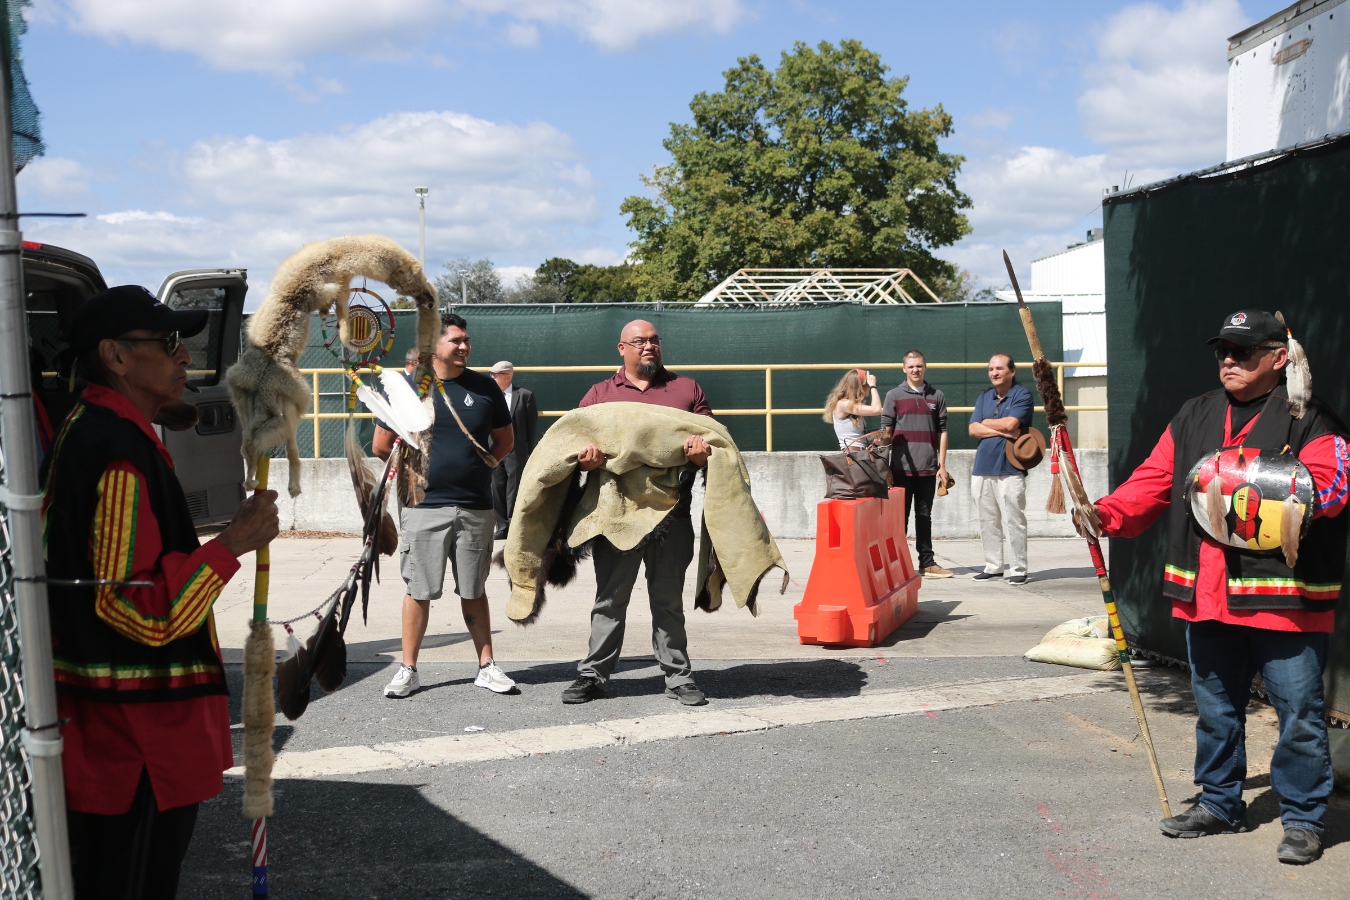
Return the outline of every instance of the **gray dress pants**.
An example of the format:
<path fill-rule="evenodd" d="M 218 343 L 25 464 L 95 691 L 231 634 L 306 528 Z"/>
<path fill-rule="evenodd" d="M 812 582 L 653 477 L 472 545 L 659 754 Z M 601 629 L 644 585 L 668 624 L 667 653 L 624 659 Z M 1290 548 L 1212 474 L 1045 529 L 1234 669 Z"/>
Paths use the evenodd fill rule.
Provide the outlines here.
<path fill-rule="evenodd" d="M 693 558 L 694 540 L 691 518 L 672 518 L 670 530 L 662 541 L 627 551 L 619 551 L 603 538 L 597 539 L 593 557 L 597 586 L 597 596 L 591 616 L 591 628 L 588 655 L 578 666 L 579 673 L 607 682 L 614 670 L 623 645 L 627 609 L 640 566 L 645 564 L 653 627 L 653 651 L 663 671 L 667 688 L 693 683 L 687 645 L 682 597 L 685 574 Z"/>

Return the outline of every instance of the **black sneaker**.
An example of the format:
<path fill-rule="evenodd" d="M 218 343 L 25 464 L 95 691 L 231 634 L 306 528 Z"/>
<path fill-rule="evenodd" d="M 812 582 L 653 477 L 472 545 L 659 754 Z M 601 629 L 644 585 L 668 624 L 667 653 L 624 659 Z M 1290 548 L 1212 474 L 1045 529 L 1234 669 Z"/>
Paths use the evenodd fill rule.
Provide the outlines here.
<path fill-rule="evenodd" d="M 1013 576 L 1009 576 L 1004 582 L 1008 584 L 1019 585 L 1027 584 L 1028 576 L 1024 575 L 1015 575 Z"/>
<path fill-rule="evenodd" d="M 605 696 L 603 683 L 597 677 L 584 675 L 579 677 L 567 688 L 562 693 L 562 703 L 567 704 L 576 704 L 585 703 Z"/>
<path fill-rule="evenodd" d="M 1297 865 L 1308 864 L 1318 859 L 1322 854 L 1321 838 L 1316 832 L 1300 827 L 1293 827 L 1285 830 L 1283 839 L 1277 849 L 1277 858 L 1281 863 Z"/>
<path fill-rule="evenodd" d="M 1003 577 L 1003 571 L 992 573 L 982 571 L 973 576 L 973 580 L 980 581 L 990 580 Z"/>
<path fill-rule="evenodd" d="M 1172 837 L 1189 838 L 1228 833 L 1244 833 L 1248 830 L 1245 824 L 1231 825 L 1198 803 L 1190 809 L 1180 815 L 1162 820 L 1160 827 L 1163 834 Z"/>
<path fill-rule="evenodd" d="M 678 699 L 683 705 L 694 706 L 699 706 L 707 704 L 707 697 L 694 684 L 690 683 L 666 689 L 665 694 L 669 698 Z"/>

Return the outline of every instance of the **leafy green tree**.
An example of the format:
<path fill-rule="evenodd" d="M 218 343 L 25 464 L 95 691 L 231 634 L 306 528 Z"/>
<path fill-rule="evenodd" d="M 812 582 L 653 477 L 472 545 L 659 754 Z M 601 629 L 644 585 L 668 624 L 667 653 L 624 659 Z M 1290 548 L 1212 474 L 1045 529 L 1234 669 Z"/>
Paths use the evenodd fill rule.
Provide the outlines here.
<path fill-rule="evenodd" d="M 691 103 L 693 124 L 674 124 L 664 145 L 674 160 L 645 180 L 657 197 L 628 197 L 620 207 L 635 233 L 636 287 L 641 300 L 694 300 L 741 267 L 910 267 L 924 278 L 958 279 L 957 268 L 933 255 L 933 249 L 954 243 L 971 229 L 961 211 L 971 204 L 955 183 L 963 157 L 941 152 L 938 141 L 952 133 L 952 118 L 940 107 L 911 111 L 902 95 L 909 79 L 887 77 L 889 67 L 858 41 L 846 40 L 835 46 L 823 41 L 815 50 L 798 41 L 772 72 L 754 55 L 740 59 L 736 67 L 725 72 L 725 91 L 697 94 Z"/>
<path fill-rule="evenodd" d="M 506 291 L 499 275 L 490 259 L 485 258 L 474 261 L 465 257 L 452 260 L 444 264 L 445 272 L 434 280 L 440 304 L 446 306 L 461 304 L 466 294 L 468 304 L 493 304 L 506 302 Z"/>
<path fill-rule="evenodd" d="M 537 268 L 533 279 L 541 292 L 549 290 L 560 292 L 562 299 L 526 302 L 564 302 L 568 303 L 633 302 L 638 299 L 636 276 L 638 267 L 627 263 L 614 266 L 601 266 L 577 263 L 569 259 L 555 257 L 547 260 Z"/>

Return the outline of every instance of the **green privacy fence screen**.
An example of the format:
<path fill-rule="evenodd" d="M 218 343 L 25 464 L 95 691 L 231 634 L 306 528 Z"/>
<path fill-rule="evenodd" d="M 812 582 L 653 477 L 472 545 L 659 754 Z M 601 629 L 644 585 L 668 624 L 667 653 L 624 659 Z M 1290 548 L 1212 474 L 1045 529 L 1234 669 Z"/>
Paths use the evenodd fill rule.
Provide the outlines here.
<path fill-rule="evenodd" d="M 1216 363 L 1204 342 L 1216 332 L 1225 313 L 1252 307 L 1283 311 L 1296 337 L 1304 343 L 1311 361 L 1315 392 L 1343 417 L 1350 408 L 1350 381 L 1344 373 L 1350 347 L 1350 254 L 1346 250 L 1346 224 L 1350 219 L 1350 140 L 1343 139 L 1270 160 L 1238 172 L 1188 179 L 1108 201 L 1104 206 L 1109 379 L 1108 390 L 1111 484 L 1116 487 L 1145 459 L 1183 400 L 1218 387 Z M 1172 618 L 1159 589 L 1166 538 L 1165 523 L 1159 522 L 1137 539 L 1111 542 L 1111 574 L 1126 631 L 1136 646 L 1185 660 L 1184 627 Z M 1339 614 L 1328 675 L 1330 706 L 1350 715 L 1350 617 Z"/>
<path fill-rule="evenodd" d="M 508 359 L 518 366 L 620 365 L 616 347 L 622 326 L 636 317 L 653 321 L 660 333 L 665 364 L 770 364 L 839 363 L 839 370 L 773 373 L 774 408 L 820 407 L 847 364 L 900 362 L 908 349 L 923 350 L 929 362 L 985 362 L 995 352 L 1007 352 L 1023 362 L 1030 356 L 1015 305 L 1002 303 L 887 306 L 829 304 L 784 308 L 704 308 L 640 305 L 458 306 L 451 309 L 467 319 L 472 343 L 471 367 L 485 371 L 497 360 Z M 764 372 L 693 372 L 716 409 L 764 407 Z M 518 373 L 516 384 L 536 392 L 540 410 L 573 409 L 591 385 L 607 376 L 602 373 Z M 835 446 L 832 428 L 817 416 L 775 416 L 773 450 L 828 450 Z M 936 370 L 929 371 L 929 381 L 944 391 L 950 406 L 970 406 L 988 384 L 984 369 Z M 1036 321 L 1048 358 L 1062 359 L 1061 304 L 1035 303 Z M 724 419 L 741 450 L 765 450 L 765 422 L 761 416 L 734 416 Z M 385 362 L 397 366 L 414 338 L 413 312 L 396 312 L 396 341 Z M 321 376 L 321 409 L 328 413 L 343 410 L 342 376 Z M 335 366 L 334 358 L 324 349 L 316 322 L 309 349 L 299 361 L 302 368 Z M 323 424 L 320 449 L 325 456 L 341 455 L 341 422 Z M 966 431 L 968 414 L 953 414 L 949 427 L 952 449 L 975 446 Z M 313 455 L 312 429 L 307 421 L 300 429 L 300 454 Z M 882 393 L 902 380 L 900 370 L 877 372 Z M 1038 412 L 1036 425 L 1047 428 Z M 1030 384 L 1029 368 L 1021 379 Z"/>

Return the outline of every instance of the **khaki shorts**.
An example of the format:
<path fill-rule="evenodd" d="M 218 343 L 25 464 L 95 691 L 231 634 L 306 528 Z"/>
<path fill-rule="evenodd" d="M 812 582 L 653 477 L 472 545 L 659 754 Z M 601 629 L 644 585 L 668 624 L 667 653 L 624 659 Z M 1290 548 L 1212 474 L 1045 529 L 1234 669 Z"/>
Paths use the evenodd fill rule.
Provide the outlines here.
<path fill-rule="evenodd" d="M 447 558 L 451 564 L 456 593 L 460 598 L 473 600 L 483 596 L 491 561 L 495 520 L 494 510 L 475 510 L 449 506 L 437 508 L 400 507 L 400 573 L 407 586 L 407 593 L 419 602 L 439 599 L 443 592 Z"/>

